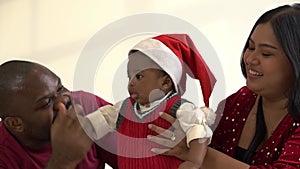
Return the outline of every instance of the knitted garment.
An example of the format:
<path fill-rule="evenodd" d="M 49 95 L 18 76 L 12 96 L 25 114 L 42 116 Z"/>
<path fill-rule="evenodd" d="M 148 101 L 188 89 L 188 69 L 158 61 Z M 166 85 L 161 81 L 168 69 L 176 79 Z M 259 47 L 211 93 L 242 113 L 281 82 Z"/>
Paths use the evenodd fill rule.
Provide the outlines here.
<path fill-rule="evenodd" d="M 174 116 L 176 114 L 176 110 L 181 105 L 176 105 L 181 102 L 181 98 L 177 95 L 165 101 L 151 113 L 146 117 L 141 119 L 136 116 L 133 109 L 132 100 L 128 98 L 122 105 L 121 112 L 117 124 L 119 134 L 118 137 L 118 165 L 119 169 L 177 169 L 182 162 L 182 161 L 174 157 L 165 156 L 161 155 L 157 155 L 151 152 L 151 148 L 156 147 L 163 147 L 147 140 L 147 135 L 157 135 L 148 128 L 148 124 L 154 124 L 166 128 L 171 128 L 170 124 L 166 121 L 157 117 L 159 117 L 159 112 L 165 112 Z"/>

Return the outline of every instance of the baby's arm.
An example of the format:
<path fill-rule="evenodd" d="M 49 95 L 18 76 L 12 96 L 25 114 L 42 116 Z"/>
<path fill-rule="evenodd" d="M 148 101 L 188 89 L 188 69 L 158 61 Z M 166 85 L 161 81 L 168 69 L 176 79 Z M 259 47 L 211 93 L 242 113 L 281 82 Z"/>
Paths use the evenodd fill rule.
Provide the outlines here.
<path fill-rule="evenodd" d="M 97 110 L 91 113 L 86 116 L 93 131 L 89 132 L 89 136 L 91 136 L 94 140 L 98 140 L 108 133 L 116 129 L 116 124 L 121 104 L 122 106 L 122 102 L 120 102 L 116 104 L 112 106 L 113 105 L 109 105 L 101 107 Z"/>
<path fill-rule="evenodd" d="M 212 135 L 212 131 L 208 125 L 209 122 L 210 126 L 213 123 L 215 115 L 211 109 L 207 108 L 196 108 L 193 104 L 189 103 L 184 103 L 178 110 L 176 115 L 180 125 L 186 134 L 187 138 L 187 145 L 189 148 L 188 156 L 191 161 L 186 161 L 181 164 L 179 168 L 182 169 L 200 168 L 207 150 L 207 146 L 210 142 Z"/>

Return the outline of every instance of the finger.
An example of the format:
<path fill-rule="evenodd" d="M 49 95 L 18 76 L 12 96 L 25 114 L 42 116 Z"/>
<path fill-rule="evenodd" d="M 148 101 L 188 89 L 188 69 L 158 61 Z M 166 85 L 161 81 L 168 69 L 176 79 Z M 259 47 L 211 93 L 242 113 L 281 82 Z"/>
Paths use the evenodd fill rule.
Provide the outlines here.
<path fill-rule="evenodd" d="M 67 112 L 67 116 L 72 119 L 74 120 L 78 118 L 77 117 L 74 106 L 70 106 L 69 110 Z"/>
<path fill-rule="evenodd" d="M 83 109 L 81 105 L 79 104 L 73 104 L 75 105 L 71 105 L 68 110 L 67 114 L 70 118 L 75 119 L 77 119 L 77 115 L 82 115 Z"/>
<path fill-rule="evenodd" d="M 61 103 L 57 103 L 57 105 L 55 105 L 57 110 L 58 110 L 56 114 L 53 118 L 52 123 L 54 123 L 56 121 L 61 121 L 67 113 L 65 112 L 67 112 L 64 104 L 60 102 Z"/>
<path fill-rule="evenodd" d="M 178 129 L 176 128 L 180 128 L 180 124 L 179 123 L 176 119 L 177 118 L 175 118 L 169 114 L 162 112 L 160 112 L 160 117 L 167 121 L 171 124 L 173 128 Z"/>
<path fill-rule="evenodd" d="M 152 148 L 151 151 L 156 154 L 162 154 L 167 155 L 166 152 L 167 152 L 171 149 L 164 149 L 156 148 Z"/>
<path fill-rule="evenodd" d="M 149 140 L 152 142 L 154 142 L 158 144 L 162 145 L 168 148 L 171 148 L 175 146 L 176 144 L 175 142 L 170 140 L 171 139 L 165 138 L 164 138 L 156 136 L 148 135 L 147 138 Z"/>
<path fill-rule="evenodd" d="M 170 123 L 172 124 L 177 120 L 175 118 L 168 114 L 163 112 L 160 112 L 160 117 L 164 119 Z"/>
<path fill-rule="evenodd" d="M 150 124 L 148 125 L 149 129 L 150 129 L 162 136 L 166 138 L 170 138 L 171 137 L 173 132 L 167 129 L 157 126 L 153 124 Z"/>
<path fill-rule="evenodd" d="M 79 115 L 84 116 L 83 109 L 83 107 L 79 104 L 74 104 L 73 107 L 77 115 Z"/>

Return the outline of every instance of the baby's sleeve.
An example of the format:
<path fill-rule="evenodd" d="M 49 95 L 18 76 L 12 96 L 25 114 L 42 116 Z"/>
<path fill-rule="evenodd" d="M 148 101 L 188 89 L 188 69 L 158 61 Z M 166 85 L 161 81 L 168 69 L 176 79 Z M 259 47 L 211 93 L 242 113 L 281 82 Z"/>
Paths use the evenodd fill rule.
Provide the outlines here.
<path fill-rule="evenodd" d="M 191 141 L 195 139 L 199 139 L 204 142 L 208 139 L 209 139 L 209 143 L 210 143 L 212 135 L 213 134 L 211 128 L 208 126 L 213 124 L 215 118 L 215 114 L 210 108 L 204 107 L 199 108 L 194 105 L 194 104 L 187 102 L 182 104 L 179 108 L 176 113 L 176 116 L 179 121 L 179 123 L 181 127 L 186 134 L 187 140 L 187 146 L 189 147 L 190 140 Z"/>
<path fill-rule="evenodd" d="M 121 105 L 122 105 L 122 102 L 120 102 L 114 105 L 108 105 L 101 107 L 97 110 L 87 115 L 86 118 L 88 119 L 89 123 L 92 127 L 92 131 L 93 130 L 90 134 L 93 139 L 98 140 L 108 133 L 116 129 L 116 123 Z"/>

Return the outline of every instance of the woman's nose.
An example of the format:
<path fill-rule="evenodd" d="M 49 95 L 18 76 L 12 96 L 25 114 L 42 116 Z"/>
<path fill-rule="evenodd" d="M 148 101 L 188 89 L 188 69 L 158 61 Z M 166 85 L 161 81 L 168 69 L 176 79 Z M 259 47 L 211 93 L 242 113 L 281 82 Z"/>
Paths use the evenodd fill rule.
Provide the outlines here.
<path fill-rule="evenodd" d="M 245 54 L 244 56 L 244 60 L 247 65 L 255 65 L 259 64 L 259 60 L 256 52 L 252 52 L 252 53 Z"/>

